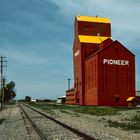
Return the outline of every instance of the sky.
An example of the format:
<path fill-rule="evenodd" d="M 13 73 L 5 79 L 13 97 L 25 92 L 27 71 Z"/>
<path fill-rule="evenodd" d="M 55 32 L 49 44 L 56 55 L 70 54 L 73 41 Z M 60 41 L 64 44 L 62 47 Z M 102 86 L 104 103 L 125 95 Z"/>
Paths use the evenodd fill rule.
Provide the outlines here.
<path fill-rule="evenodd" d="M 59 96 L 64 96 L 67 89 L 67 79 L 71 77 L 71 88 L 73 85 L 73 60 L 72 51 L 74 35 L 74 19 L 76 15 L 94 16 L 107 17 L 111 19 L 112 35 L 113 39 L 119 41 L 127 48 L 135 54 L 136 64 L 136 89 L 140 91 L 140 1 L 136 0 L 132 1 L 133 0 L 0 0 L 0 56 L 6 56 L 6 60 L 8 61 L 6 69 L 4 69 L 4 74 L 8 82 L 13 81 L 16 83 L 16 89 L 17 99 L 22 99 L 26 96 L 30 96 L 34 99 L 55 99 Z"/>

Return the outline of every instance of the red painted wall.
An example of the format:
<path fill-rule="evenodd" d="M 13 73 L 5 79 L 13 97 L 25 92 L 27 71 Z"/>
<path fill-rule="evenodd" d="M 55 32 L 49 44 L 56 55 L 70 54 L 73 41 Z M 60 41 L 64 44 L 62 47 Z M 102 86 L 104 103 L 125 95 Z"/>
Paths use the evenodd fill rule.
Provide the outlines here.
<path fill-rule="evenodd" d="M 98 105 L 98 57 L 96 54 L 95 56 L 85 62 L 85 105 L 96 105 L 94 106 Z"/>
<path fill-rule="evenodd" d="M 74 36 L 73 53 L 74 71 L 74 92 L 76 99 L 75 99 L 77 104 L 78 103 L 81 105 L 85 105 L 85 59 L 97 51 L 98 51 L 99 48 L 99 44 L 91 43 L 81 43 L 78 37 L 78 35 L 84 35 L 97 36 L 97 32 L 98 34 L 100 31 L 100 36 L 111 36 L 111 25 L 109 24 L 103 23 L 99 23 L 89 22 L 77 21 L 75 18 L 74 34 L 75 32 Z M 75 55 L 79 50 L 79 53 L 76 57 Z M 87 30 L 84 29 L 87 28 Z"/>
<path fill-rule="evenodd" d="M 100 98 L 99 99 L 99 104 L 97 105 L 101 105 L 120 106 L 127 106 L 126 99 L 131 96 L 135 96 L 135 56 L 127 49 L 121 44 L 117 41 L 114 42 L 114 43 L 103 51 L 98 54 L 98 58 L 99 74 L 99 90 L 98 94 Z M 129 61 L 129 65 L 113 65 L 103 64 L 103 60 L 104 58 L 118 60 L 127 60 Z M 116 98 L 120 98 L 118 102 Z"/>
<path fill-rule="evenodd" d="M 74 93 L 76 98 L 75 101 L 76 105 L 78 103 L 79 105 L 80 101 L 82 101 L 82 97 L 80 93 L 82 92 L 82 65 L 81 61 L 82 63 L 81 52 L 81 45 L 78 38 L 75 38 L 74 43 L 73 51 L 73 55 L 74 71 Z M 77 52 L 77 56 L 76 54 Z"/>
<path fill-rule="evenodd" d="M 111 37 L 111 24 L 107 23 L 103 23 L 89 22 L 78 22 L 78 27 L 77 25 L 78 29 L 77 31 L 78 35 L 86 35 L 93 36 L 97 36 L 97 33 L 100 33 L 100 36 L 106 36 Z"/>
<path fill-rule="evenodd" d="M 71 90 L 67 90 L 66 93 L 66 102 L 64 103 L 69 104 L 75 104 L 75 98 L 74 93 L 74 89 L 69 89 Z"/>
<path fill-rule="evenodd" d="M 127 49 L 121 44 L 117 41 L 116 41 L 109 46 L 105 46 L 105 48 L 90 57 L 86 60 L 85 65 L 85 77 L 86 81 L 85 86 L 85 105 L 89 105 L 112 106 L 127 106 L 126 99 L 131 96 L 135 96 L 135 56 Z M 123 60 L 127 60 L 129 61 L 129 65 L 119 65 L 103 64 L 103 59 Z M 97 82 L 96 86 L 95 87 L 95 82 Z"/>

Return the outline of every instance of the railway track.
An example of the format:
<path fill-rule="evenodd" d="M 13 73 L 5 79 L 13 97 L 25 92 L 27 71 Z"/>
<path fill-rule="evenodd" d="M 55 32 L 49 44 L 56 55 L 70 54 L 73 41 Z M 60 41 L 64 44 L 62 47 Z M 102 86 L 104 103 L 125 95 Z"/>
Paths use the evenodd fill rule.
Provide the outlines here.
<path fill-rule="evenodd" d="M 25 114 L 40 136 L 43 140 L 94 140 L 96 139 L 82 132 L 78 131 L 78 130 L 67 125 L 49 116 L 26 104 L 19 104 L 19 105 Z"/>
<path fill-rule="evenodd" d="M 27 131 L 28 135 L 27 137 L 31 140 L 41 140 L 42 139 L 42 135 L 39 133 L 35 127 L 35 126 L 26 113 L 26 112 L 23 111 L 25 110 L 22 110 L 21 106 L 19 110 L 20 110 L 20 113 L 23 119 L 25 127 Z"/>

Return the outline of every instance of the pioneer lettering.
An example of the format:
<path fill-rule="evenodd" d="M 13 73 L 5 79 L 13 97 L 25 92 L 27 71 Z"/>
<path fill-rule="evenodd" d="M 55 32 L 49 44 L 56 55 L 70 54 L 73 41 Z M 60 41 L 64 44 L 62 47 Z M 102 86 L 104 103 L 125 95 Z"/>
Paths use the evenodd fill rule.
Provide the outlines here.
<path fill-rule="evenodd" d="M 103 64 L 117 65 L 129 65 L 129 61 L 127 60 L 121 60 L 107 59 L 103 59 Z"/>

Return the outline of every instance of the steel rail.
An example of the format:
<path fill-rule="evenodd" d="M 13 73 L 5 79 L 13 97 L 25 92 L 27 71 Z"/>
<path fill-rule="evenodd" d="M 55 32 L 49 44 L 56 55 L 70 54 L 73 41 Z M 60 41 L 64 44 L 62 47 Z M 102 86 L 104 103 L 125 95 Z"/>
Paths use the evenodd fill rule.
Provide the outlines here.
<path fill-rule="evenodd" d="M 44 134 L 38 127 L 35 123 L 29 116 L 27 113 L 19 103 L 19 106 L 22 110 L 31 124 L 37 133 L 38 133 L 42 140 L 47 140 L 47 138 Z"/>
<path fill-rule="evenodd" d="M 62 126 L 67 129 L 71 131 L 81 137 L 85 139 L 86 140 L 98 140 L 96 139 L 95 138 L 91 136 L 86 134 L 86 133 L 80 131 L 75 128 L 71 128 L 73 127 L 66 125 L 68 124 L 64 124 L 64 123 L 57 120 L 49 116 L 42 112 L 41 112 L 38 110 L 26 104 L 24 104 L 24 105 L 38 113 L 51 120 Z"/>

